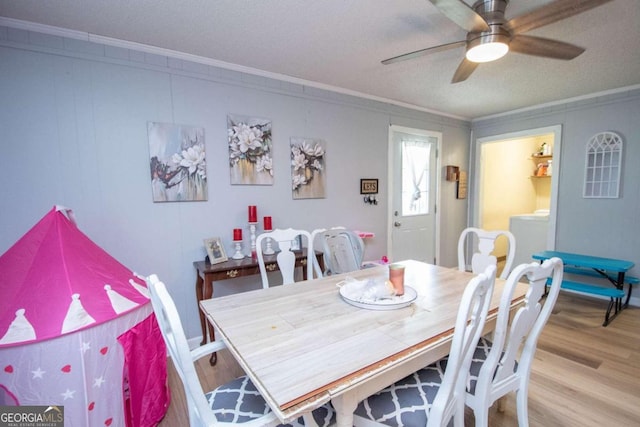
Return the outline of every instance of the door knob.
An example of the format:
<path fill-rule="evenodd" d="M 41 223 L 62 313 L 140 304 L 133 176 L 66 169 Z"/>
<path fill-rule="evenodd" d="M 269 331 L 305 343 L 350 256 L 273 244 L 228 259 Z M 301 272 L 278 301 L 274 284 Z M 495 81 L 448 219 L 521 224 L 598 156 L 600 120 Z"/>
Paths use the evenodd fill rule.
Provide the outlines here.
<path fill-rule="evenodd" d="M 394 224 L 395 227 L 400 227 L 401 225 L 401 223 L 397 221 L 395 221 Z"/>

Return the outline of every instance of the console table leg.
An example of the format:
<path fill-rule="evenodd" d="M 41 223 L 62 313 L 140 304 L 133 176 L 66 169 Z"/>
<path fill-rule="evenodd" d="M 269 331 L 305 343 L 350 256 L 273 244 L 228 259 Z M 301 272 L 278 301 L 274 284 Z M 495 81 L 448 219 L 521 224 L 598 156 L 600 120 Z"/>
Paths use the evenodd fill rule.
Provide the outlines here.
<path fill-rule="evenodd" d="M 196 291 L 197 306 L 200 318 L 202 334 L 202 340 L 200 345 L 204 345 L 209 341 L 213 342 L 215 339 L 215 333 L 212 327 L 209 327 L 208 323 L 204 314 L 200 308 L 199 304 L 201 300 L 212 298 L 213 292 L 213 286 L 212 281 L 206 280 L 201 276 L 199 271 L 197 271 L 196 287 L 195 291 Z M 217 363 L 217 353 L 215 352 L 210 355 L 210 365 L 213 366 Z"/>

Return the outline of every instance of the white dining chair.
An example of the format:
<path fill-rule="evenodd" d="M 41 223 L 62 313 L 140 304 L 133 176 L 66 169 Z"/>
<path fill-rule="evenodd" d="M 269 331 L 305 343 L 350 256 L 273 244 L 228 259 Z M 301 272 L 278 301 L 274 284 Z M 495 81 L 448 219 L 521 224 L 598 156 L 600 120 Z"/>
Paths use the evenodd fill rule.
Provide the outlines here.
<path fill-rule="evenodd" d="M 276 254 L 276 262 L 282 278 L 282 284 L 290 284 L 295 282 L 295 270 L 296 256 L 292 249 L 295 240 L 300 236 L 304 237 L 302 244 L 307 243 L 306 247 L 301 247 L 298 249 L 306 253 L 303 265 L 307 269 L 306 276 L 309 280 L 313 278 L 314 265 L 313 260 L 315 256 L 310 233 L 305 230 L 290 229 L 278 229 L 260 234 L 256 239 L 256 253 L 262 281 L 263 288 L 269 288 L 269 282 L 268 273 L 276 269 L 270 265 L 266 265 L 263 252 L 263 241 L 268 238 L 277 244 L 279 249 Z"/>
<path fill-rule="evenodd" d="M 355 232 L 344 229 L 329 229 L 320 234 L 320 237 L 323 249 L 323 256 L 325 267 L 324 275 L 340 274 L 355 271 L 361 269 L 364 255 L 364 242 Z"/>
<path fill-rule="evenodd" d="M 496 266 L 488 266 L 484 272 L 474 277 L 466 287 L 459 307 L 449 356 L 410 375 L 362 401 L 358 406 L 354 414 L 354 425 L 358 427 L 371 426 L 447 426 L 452 419 L 456 427 L 464 426 L 464 405 L 465 391 L 471 359 L 485 324 L 495 282 Z"/>
<path fill-rule="evenodd" d="M 282 426 L 280 422 L 249 378 L 244 375 L 205 394 L 203 390 L 195 368 L 195 362 L 200 358 L 225 348 L 224 341 L 215 341 L 190 350 L 175 304 L 164 284 L 155 274 L 146 278 L 154 312 L 156 317 L 170 356 L 183 385 L 189 413 L 189 426 L 224 426 L 240 424 L 247 427 Z M 305 414 L 304 419 L 298 419 L 285 426 L 328 426 L 335 418 L 335 410 L 328 403 L 309 414 Z"/>
<path fill-rule="evenodd" d="M 515 257 L 516 245 L 516 241 L 514 236 L 510 231 L 504 230 L 485 230 L 473 227 L 468 227 L 461 234 L 458 241 L 458 269 L 461 271 L 468 271 L 469 264 L 472 272 L 477 273 L 482 272 L 489 265 L 497 265 L 497 257 L 491 254 L 495 248 L 495 242 L 501 236 L 507 237 L 508 245 L 505 264 L 499 276 L 502 279 L 506 279 L 510 272 Z M 467 263 L 466 250 L 467 252 L 467 243 L 474 243 L 472 237 L 477 239 L 477 250 L 472 255 L 470 264 Z"/>
<path fill-rule="evenodd" d="M 500 302 L 496 325 L 492 341 L 485 337 L 481 338 L 472 359 L 470 374 L 470 381 L 465 400 L 467 405 L 474 410 L 476 426 L 488 427 L 488 411 L 495 401 L 512 391 L 516 391 L 518 426 L 524 427 L 528 426 L 528 387 L 531 368 L 539 337 L 550 315 L 558 296 L 563 276 L 563 262 L 558 258 L 551 258 L 540 264 L 534 263 L 518 265 L 508 277 Z M 515 289 L 523 280 L 529 287 L 523 304 L 514 315 L 510 316 L 511 299 Z M 543 303 L 548 277 L 550 284 Z"/>
<path fill-rule="evenodd" d="M 324 252 L 324 247 L 320 237 L 325 232 L 329 230 L 345 230 L 346 228 L 342 226 L 336 226 L 328 229 L 324 228 L 314 229 L 311 233 L 311 240 L 313 244 L 314 252 L 317 247 Z M 316 256 L 314 256 L 314 278 L 324 277 L 325 273 L 321 267 Z M 326 271 L 326 261 L 323 253 L 323 261 Z"/>

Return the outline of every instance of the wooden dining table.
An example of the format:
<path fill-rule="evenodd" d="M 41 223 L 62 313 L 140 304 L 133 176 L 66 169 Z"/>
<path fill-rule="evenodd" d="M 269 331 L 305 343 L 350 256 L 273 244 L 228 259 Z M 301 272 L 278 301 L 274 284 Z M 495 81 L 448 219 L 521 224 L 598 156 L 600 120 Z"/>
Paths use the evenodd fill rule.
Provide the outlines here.
<path fill-rule="evenodd" d="M 402 308 L 387 310 L 361 308 L 348 303 L 341 295 L 337 284 L 345 280 L 384 280 L 388 275 L 388 266 L 380 266 L 349 273 L 200 301 L 201 308 L 227 345 L 229 350 L 253 382 L 279 419 L 286 423 L 330 401 L 336 410 L 338 426 L 352 426 L 354 411 L 359 401 L 419 369 L 432 363 L 448 354 L 459 304 L 464 290 L 474 274 L 410 260 L 401 262 L 405 265 L 405 285 L 416 291 L 417 296 L 412 303 Z M 492 330 L 504 281 L 496 278 L 496 285 L 490 308 L 486 331 Z M 515 290 L 512 309 L 523 300 L 527 287 L 524 283 Z"/>

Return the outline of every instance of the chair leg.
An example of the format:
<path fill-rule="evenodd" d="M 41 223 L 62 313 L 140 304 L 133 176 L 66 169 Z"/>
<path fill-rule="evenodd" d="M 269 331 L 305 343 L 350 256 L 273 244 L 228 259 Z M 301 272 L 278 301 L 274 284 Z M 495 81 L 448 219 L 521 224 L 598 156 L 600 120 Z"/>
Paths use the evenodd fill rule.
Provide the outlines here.
<path fill-rule="evenodd" d="M 456 403 L 456 409 L 454 413 L 454 427 L 464 427 L 464 417 L 465 405 L 463 401 Z"/>
<path fill-rule="evenodd" d="M 517 403 L 517 409 L 518 427 L 528 427 L 528 393 L 527 386 L 525 385 L 518 389 L 516 395 Z"/>
<path fill-rule="evenodd" d="M 482 405 L 478 408 L 474 408 L 475 426 L 478 427 L 488 427 L 488 413 L 489 409 L 486 405 Z"/>
<path fill-rule="evenodd" d="M 319 427 L 318 425 L 315 421 L 311 412 L 306 412 L 308 413 L 303 414 L 303 418 L 305 426 L 306 427 Z"/>

